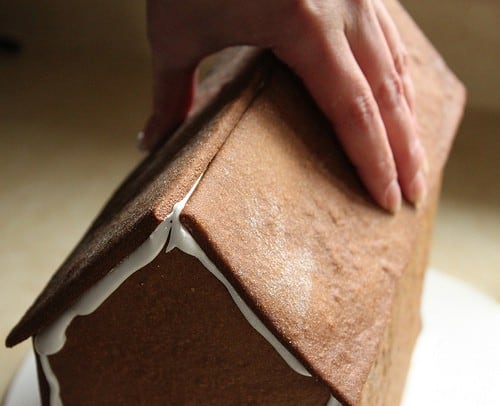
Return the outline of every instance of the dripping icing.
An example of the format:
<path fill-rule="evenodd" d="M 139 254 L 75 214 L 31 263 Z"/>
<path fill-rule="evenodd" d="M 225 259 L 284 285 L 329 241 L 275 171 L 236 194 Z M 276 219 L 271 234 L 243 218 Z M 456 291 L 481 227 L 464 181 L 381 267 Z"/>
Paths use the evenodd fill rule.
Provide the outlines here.
<path fill-rule="evenodd" d="M 175 204 L 172 211 L 165 219 L 153 232 L 144 243 L 104 277 L 83 294 L 79 300 L 71 306 L 53 323 L 35 337 L 34 342 L 35 349 L 39 356 L 41 365 L 50 388 L 50 406 L 61 406 L 60 391 L 58 380 L 51 368 L 48 356 L 59 352 L 64 346 L 66 339 L 65 333 L 74 318 L 92 313 L 129 277 L 152 261 L 166 245 L 166 253 L 176 248 L 195 257 L 225 286 L 236 305 L 250 325 L 266 339 L 293 370 L 303 376 L 312 376 L 295 356 L 276 338 L 243 300 L 226 278 L 211 261 L 179 220 L 179 215 L 201 179 L 201 175 L 183 199 Z M 331 395 L 327 406 L 336 406 L 341 404 Z"/>

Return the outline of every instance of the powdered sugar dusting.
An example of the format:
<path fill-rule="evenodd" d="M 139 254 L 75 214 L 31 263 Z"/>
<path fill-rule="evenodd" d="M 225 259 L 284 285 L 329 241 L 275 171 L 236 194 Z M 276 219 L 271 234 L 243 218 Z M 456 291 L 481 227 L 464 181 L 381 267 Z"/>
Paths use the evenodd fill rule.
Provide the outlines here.
<path fill-rule="evenodd" d="M 281 207 L 270 197 L 264 205 L 260 202 L 255 202 L 247 208 L 248 212 L 247 220 L 253 232 L 253 237 L 257 243 L 257 252 L 253 259 L 256 267 L 261 273 L 266 273 L 264 277 L 257 282 L 263 286 L 263 291 L 271 298 L 283 303 L 283 307 L 290 308 L 290 312 L 296 318 L 305 318 L 309 310 L 312 288 L 312 273 L 317 267 L 315 259 L 310 248 L 306 245 L 298 249 L 291 247 L 285 220 Z"/>
<path fill-rule="evenodd" d="M 231 284 L 209 259 L 193 238 L 180 222 L 179 216 L 184 206 L 200 180 L 198 179 L 186 196 L 179 202 L 175 204 L 173 210 L 151 235 L 145 243 L 135 251 L 111 272 L 89 290 L 53 324 L 35 337 L 35 347 L 41 360 L 43 370 L 50 387 L 50 406 L 61 405 L 58 380 L 51 368 L 48 356 L 61 350 L 66 340 L 65 331 L 75 316 L 91 313 L 133 273 L 154 259 L 167 242 L 166 252 L 176 247 L 187 254 L 195 256 L 226 288 L 237 306 L 251 326 L 261 334 L 293 370 L 302 375 L 312 376 L 295 356 L 278 340 L 242 299 Z M 299 249 L 290 249 L 286 224 L 279 205 L 275 201 L 270 200 L 265 213 L 257 208 L 263 206 L 257 202 L 249 209 L 250 214 L 247 218 L 258 244 L 258 249 L 254 258 L 256 266 L 267 275 L 257 282 L 264 285 L 264 290 L 269 298 L 278 299 L 292 316 L 290 320 L 295 324 L 301 323 L 301 319 L 307 317 L 311 298 L 312 284 L 311 274 L 317 266 L 311 251 L 305 245 Z M 331 396 L 327 406 L 336 406 L 340 404 Z"/>

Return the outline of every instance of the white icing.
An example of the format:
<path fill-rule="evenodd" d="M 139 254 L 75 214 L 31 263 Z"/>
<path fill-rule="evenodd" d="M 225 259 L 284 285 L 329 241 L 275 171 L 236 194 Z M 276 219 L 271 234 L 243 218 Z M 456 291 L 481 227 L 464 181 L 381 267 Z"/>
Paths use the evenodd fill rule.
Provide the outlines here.
<path fill-rule="evenodd" d="M 305 368 L 283 345 L 269 330 L 244 301 L 225 277 L 210 260 L 199 246 L 194 239 L 182 225 L 179 220 L 173 223 L 171 238 L 167 247 L 167 252 L 174 248 L 178 248 L 188 254 L 196 257 L 227 289 L 235 303 L 251 326 L 261 334 L 266 339 L 288 364 L 288 365 L 298 373 L 305 376 L 312 376 Z"/>
<path fill-rule="evenodd" d="M 60 389 L 58 381 L 56 376 L 53 372 L 47 355 L 39 354 L 40 362 L 42 368 L 49 387 L 50 389 L 49 393 L 50 399 L 50 406 L 62 406 L 62 402 L 60 396 Z"/>
<path fill-rule="evenodd" d="M 97 283 L 84 293 L 78 301 L 70 307 L 51 325 L 35 337 L 35 348 L 39 354 L 50 355 L 59 352 L 63 347 L 66 340 L 65 332 L 70 323 L 76 316 L 89 314 L 95 311 L 107 298 L 112 293 L 132 274 L 146 265 L 156 257 L 164 246 L 167 240 L 168 234 L 164 221 L 149 237 L 141 246 Z"/>
<path fill-rule="evenodd" d="M 40 362 L 50 388 L 50 406 L 62 406 L 58 381 L 50 366 L 48 356 L 59 352 L 63 347 L 66 340 L 65 331 L 75 317 L 81 315 L 87 315 L 93 312 L 131 275 L 151 262 L 161 251 L 167 242 L 166 253 L 176 248 L 198 259 L 226 288 L 237 306 L 251 326 L 267 340 L 293 370 L 302 375 L 307 376 L 312 376 L 295 356 L 291 354 L 254 313 L 244 301 L 225 277 L 210 260 L 194 239 L 182 225 L 179 219 L 179 215 L 200 181 L 201 176 L 182 200 L 175 204 L 172 211 L 142 245 L 103 278 L 82 295 L 80 299 L 66 310 L 57 320 L 35 337 L 34 341 L 36 350 L 40 357 Z M 332 396 L 326 406 L 336 406 L 341 404 Z"/>

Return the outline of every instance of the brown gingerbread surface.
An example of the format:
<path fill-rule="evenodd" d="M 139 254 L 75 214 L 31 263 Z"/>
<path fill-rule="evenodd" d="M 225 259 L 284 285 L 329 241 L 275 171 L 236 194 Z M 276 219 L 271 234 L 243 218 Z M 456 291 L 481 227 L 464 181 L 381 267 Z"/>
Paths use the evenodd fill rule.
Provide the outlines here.
<path fill-rule="evenodd" d="M 38 332 L 52 321 L 80 295 L 140 245 L 190 188 L 201 173 L 205 174 L 182 214 L 182 221 L 209 256 L 279 339 L 343 402 L 374 404 L 368 399 L 376 392 L 364 389 L 384 375 L 386 358 L 381 356 L 399 343 L 405 347 L 401 370 L 404 374 L 418 326 L 418 301 L 430 231 L 439 189 L 440 177 L 464 104 L 463 88 L 400 6 L 393 0 L 387 2 L 409 51 L 411 72 L 417 89 L 416 108 L 421 137 L 428 156 L 431 170 L 427 176 L 431 191 L 429 200 L 417 210 L 407 205 L 395 216 L 382 212 L 368 196 L 335 139 L 332 129 L 293 74 L 269 54 L 252 55 L 226 77 L 237 77 L 215 100 L 209 102 L 175 134 L 174 138 L 149 157 L 133 172 L 107 205 L 85 236 L 8 338 L 7 344 L 12 345 Z M 409 319 L 401 312 L 401 306 L 410 306 L 413 313 Z M 398 339 L 396 330 L 407 328 L 409 333 Z M 218 78 L 213 86 L 225 81 Z"/>
<path fill-rule="evenodd" d="M 436 201 L 432 199 L 417 210 L 406 205 L 398 215 L 392 216 L 375 207 L 363 189 L 321 116 L 311 109 L 306 96 L 294 82 L 288 71 L 277 65 L 269 79 L 266 87 L 253 102 L 210 165 L 182 214 L 182 221 L 216 264 L 239 289 L 242 294 L 282 341 L 294 350 L 314 374 L 323 378 L 340 400 L 350 404 L 359 404 L 361 392 L 376 358 L 388 322 L 399 280 L 416 254 L 417 240 L 423 232 L 424 217 L 429 216 Z M 435 170 L 428 179 L 433 191 L 439 187 L 438 172 L 444 163 L 437 158 L 446 156 L 446 151 L 435 151 L 430 161 Z M 432 128 L 440 124 L 441 117 L 435 116 L 435 123 L 429 123 Z"/>
<path fill-rule="evenodd" d="M 105 206 L 80 242 L 54 275 L 35 302 L 8 336 L 6 342 L 7 346 L 12 346 L 37 333 L 55 319 L 87 289 L 100 279 L 127 256 L 140 246 L 172 209 L 173 205 L 185 195 L 216 153 L 252 99 L 266 73 L 270 57 L 251 49 L 229 50 L 228 63 L 221 72 L 215 72 L 202 86 L 198 111 L 162 146 L 147 157 L 127 178 Z"/>
<path fill-rule="evenodd" d="M 76 318 L 68 328 L 66 344 L 61 351 L 49 357 L 51 366 L 59 378 L 62 403 L 72 405 L 106 404 L 135 405 L 252 405 L 312 405 L 325 404 L 330 395 L 328 389 L 317 380 L 297 374 L 246 320 L 236 306 L 225 288 L 197 259 L 178 250 L 162 253 L 149 264 L 126 280 L 117 293 L 112 295 L 91 315 Z"/>
<path fill-rule="evenodd" d="M 362 187 L 323 119 L 286 70 L 277 65 L 271 74 L 265 88 L 252 103 L 212 162 L 183 212 L 182 221 L 214 261 L 283 342 L 291 347 L 315 374 L 322 377 L 340 399 L 349 404 L 359 404 L 364 386 L 379 351 L 404 272 L 414 272 L 416 297 L 420 296 L 420 284 L 416 275 L 422 276 L 431 221 L 440 183 L 440 177 L 463 106 L 464 94 L 463 89 L 406 15 L 391 2 L 411 56 L 411 69 L 417 88 L 416 108 L 420 123 L 421 138 L 428 154 L 431 170 L 427 177 L 431 197 L 417 210 L 407 205 L 395 216 L 384 213 L 374 205 Z M 415 329 L 415 320 L 398 325 L 400 329 Z"/>

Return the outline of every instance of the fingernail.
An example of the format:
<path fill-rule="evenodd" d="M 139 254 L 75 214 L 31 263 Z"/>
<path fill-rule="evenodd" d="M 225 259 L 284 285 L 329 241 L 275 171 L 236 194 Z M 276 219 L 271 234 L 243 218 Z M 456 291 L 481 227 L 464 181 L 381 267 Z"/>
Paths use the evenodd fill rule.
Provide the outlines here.
<path fill-rule="evenodd" d="M 146 148 L 146 147 L 144 143 L 144 139 L 145 135 L 143 131 L 140 131 L 137 135 L 136 140 L 136 144 L 138 149 L 145 150 Z"/>
<path fill-rule="evenodd" d="M 410 194 L 409 199 L 417 206 L 419 205 L 425 200 L 427 192 L 427 188 L 425 180 L 422 171 L 418 171 L 411 183 L 409 189 Z"/>
<path fill-rule="evenodd" d="M 400 188 L 396 179 L 394 179 L 389 185 L 386 190 L 385 195 L 385 208 L 391 212 L 391 213 L 395 213 L 399 211 L 401 207 L 401 203 L 402 199 L 401 192 Z"/>

